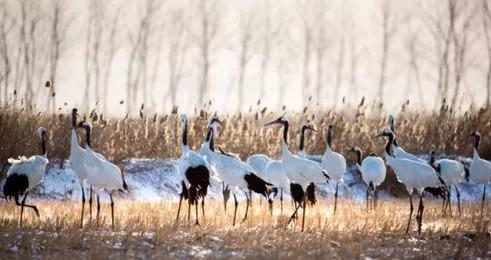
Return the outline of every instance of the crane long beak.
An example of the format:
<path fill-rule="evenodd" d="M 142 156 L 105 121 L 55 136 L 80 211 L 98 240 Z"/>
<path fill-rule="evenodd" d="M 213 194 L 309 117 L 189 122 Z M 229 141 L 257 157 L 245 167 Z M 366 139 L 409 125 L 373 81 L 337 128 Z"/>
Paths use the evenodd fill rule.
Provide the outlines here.
<path fill-rule="evenodd" d="M 219 125 L 223 126 L 223 122 L 218 119 L 216 119 L 216 121 Z"/>
<path fill-rule="evenodd" d="M 317 132 L 318 130 L 312 127 L 308 128 L 312 131 Z"/>
<path fill-rule="evenodd" d="M 383 133 L 380 134 L 373 137 L 375 140 L 375 138 L 379 138 L 383 136 Z"/>
<path fill-rule="evenodd" d="M 264 126 L 270 126 L 271 125 L 281 123 L 277 120 L 275 120 L 271 122 L 265 124 Z"/>

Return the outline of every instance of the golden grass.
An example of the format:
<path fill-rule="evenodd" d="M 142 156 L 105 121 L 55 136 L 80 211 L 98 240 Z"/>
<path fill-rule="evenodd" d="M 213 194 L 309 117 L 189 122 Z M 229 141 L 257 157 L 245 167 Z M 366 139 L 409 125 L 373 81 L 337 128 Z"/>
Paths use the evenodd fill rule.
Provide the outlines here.
<path fill-rule="evenodd" d="M 167 114 L 146 114 L 143 110 L 140 117 L 110 118 L 94 110 L 87 114 L 82 114 L 80 119 L 85 119 L 94 125 L 92 144 L 96 150 L 111 160 L 118 162 L 130 158 L 159 158 L 178 157 L 180 153 L 180 137 L 179 114 L 176 110 Z M 472 131 L 480 130 L 483 135 L 481 146 L 481 155 L 485 158 L 491 157 L 491 139 L 486 137 L 491 133 L 491 110 L 483 108 L 479 109 L 470 108 L 467 112 L 456 112 L 443 104 L 440 110 L 433 112 L 419 112 L 407 109 L 405 103 L 396 118 L 396 128 L 398 141 L 406 150 L 418 154 L 428 153 L 432 149 L 448 154 L 472 156 L 472 141 L 468 136 Z M 373 140 L 373 136 L 380 133 L 387 125 L 387 115 L 376 108 L 361 104 L 356 108 L 347 108 L 334 112 L 330 110 L 318 111 L 308 108 L 303 111 L 286 113 L 286 117 L 290 120 L 290 150 L 295 151 L 298 143 L 300 123 L 304 121 L 310 120 L 319 131 L 306 136 L 306 149 L 309 154 L 323 154 L 326 146 L 326 130 L 329 124 L 335 125 L 334 139 L 333 143 L 335 150 L 343 154 L 348 158 L 352 158 L 348 151 L 352 146 L 357 145 L 367 154 L 371 152 L 382 153 L 384 145 L 382 140 Z M 0 110 L 0 162 L 5 162 L 9 157 L 13 157 L 38 153 L 38 141 L 34 133 L 39 126 L 48 128 L 48 153 L 50 158 L 66 159 L 69 155 L 69 146 L 71 123 L 68 108 L 59 113 L 37 112 L 28 107 L 23 109 L 4 107 Z M 264 123 L 276 118 L 285 112 L 273 113 L 258 105 L 246 114 L 227 115 L 219 114 L 225 126 L 219 129 L 216 144 L 224 149 L 238 154 L 244 159 L 254 153 L 262 153 L 275 157 L 279 156 L 280 131 L 273 127 L 264 127 Z M 204 139 L 207 121 L 212 111 L 202 110 L 190 116 L 188 139 L 193 149 L 199 148 Z"/>
<path fill-rule="evenodd" d="M 132 202 L 116 200 L 116 227 L 114 231 L 110 228 L 110 209 L 108 204 L 102 205 L 100 226 L 86 221 L 84 228 L 79 228 L 79 204 L 74 202 L 54 202 L 42 201 L 35 203 L 39 206 L 41 218 L 37 220 L 31 210 L 27 208 L 24 226 L 19 228 L 18 221 L 20 209 L 12 204 L 0 204 L 0 249 L 3 258 L 15 257 L 72 258 L 86 257 L 97 258 L 117 257 L 160 258 L 188 257 L 227 258 L 308 258 L 315 257 L 344 259 L 358 257 L 391 258 L 458 258 L 491 257 L 491 240 L 489 236 L 489 211 L 484 219 L 479 218 L 480 204 L 464 204 L 462 216 L 442 216 L 440 202 L 427 202 L 424 215 L 423 235 L 417 236 L 415 219 L 412 231 L 408 236 L 404 234 L 408 211 L 408 204 L 406 200 L 381 201 L 377 210 L 366 212 L 364 202 L 341 200 L 336 215 L 332 216 L 332 201 L 322 201 L 313 208 L 307 208 L 306 232 L 300 233 L 300 222 L 285 225 L 292 208 L 290 201 L 286 201 L 284 214 L 279 214 L 279 205 L 275 202 L 275 215 L 270 217 L 265 202 L 254 201 L 247 221 L 241 222 L 244 212 L 244 202 L 239 202 L 238 225 L 232 226 L 233 206 L 230 202 L 227 214 L 223 213 L 222 201 L 209 200 L 206 206 L 206 220 L 199 226 L 194 226 L 194 212 L 190 223 L 186 222 L 187 204 L 179 225 L 174 225 L 178 204 L 168 202 L 156 203 Z"/>

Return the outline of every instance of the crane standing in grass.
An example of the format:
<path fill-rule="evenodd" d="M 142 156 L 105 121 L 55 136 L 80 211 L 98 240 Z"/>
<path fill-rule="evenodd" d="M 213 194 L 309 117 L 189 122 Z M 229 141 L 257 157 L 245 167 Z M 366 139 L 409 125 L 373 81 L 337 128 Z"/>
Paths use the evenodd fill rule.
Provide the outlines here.
<path fill-rule="evenodd" d="M 330 179 L 336 181 L 335 193 L 334 195 L 335 199 L 334 206 L 334 214 L 336 213 L 338 193 L 338 189 L 339 183 L 347 171 L 346 166 L 346 161 L 344 157 L 340 154 L 332 150 L 332 145 L 333 125 L 329 125 L 327 132 L 327 142 L 326 149 L 321 162 L 321 167 L 327 171 Z"/>
<path fill-rule="evenodd" d="M 179 173 L 183 176 L 182 187 L 182 191 L 180 195 L 179 205 L 176 220 L 176 224 L 179 219 L 181 205 L 183 198 L 188 200 L 188 222 L 190 219 L 190 210 L 192 205 L 195 205 L 195 213 L 196 219 L 195 224 L 199 226 L 198 209 L 198 202 L 201 197 L 202 201 L 201 203 L 203 220 L 205 216 L 205 202 L 204 202 L 210 183 L 210 172 L 208 164 L 203 157 L 189 148 L 187 139 L 188 125 L 188 119 L 184 114 L 181 119 L 181 124 L 183 128 L 182 139 L 182 145 L 181 156 L 179 160 Z"/>
<path fill-rule="evenodd" d="M 289 222 L 294 219 L 299 208 L 303 207 L 302 226 L 302 231 L 304 230 L 307 201 L 315 202 L 315 199 L 313 185 L 316 183 L 324 183 L 329 181 L 329 177 L 325 170 L 320 167 L 318 163 L 292 154 L 288 147 L 288 137 L 289 123 L 287 119 L 282 116 L 275 120 L 265 125 L 265 126 L 274 125 L 279 125 L 283 126 L 283 135 L 281 143 L 281 158 L 284 170 L 290 182 L 290 189 L 292 197 L 298 204 L 298 205 L 290 218 Z"/>
<path fill-rule="evenodd" d="M 424 208 L 423 199 L 423 192 L 426 187 L 437 187 L 446 186 L 443 180 L 429 164 L 408 159 L 403 159 L 394 157 L 391 150 L 395 137 L 394 133 L 387 127 L 382 133 L 376 137 L 387 137 L 388 140 L 385 149 L 385 156 L 386 162 L 394 171 L 399 181 L 404 184 L 409 195 L 410 205 L 410 212 L 406 232 L 408 233 L 410 226 L 413 209 L 412 196 L 413 189 L 417 190 L 420 200 L 416 218 L 418 225 L 418 232 L 420 235 L 422 225 Z"/>
<path fill-rule="evenodd" d="M 11 158 L 7 160 L 11 165 L 7 173 L 7 178 L 3 189 L 4 195 L 6 199 L 13 197 L 17 206 L 21 206 L 20 220 L 20 224 L 22 227 L 24 207 L 28 207 L 33 209 L 37 217 L 39 217 L 39 213 L 38 208 L 34 205 L 29 205 L 25 204 L 29 191 L 42 181 L 46 171 L 46 165 L 48 164 L 46 144 L 46 136 L 47 132 L 45 128 L 41 127 L 37 130 L 40 140 L 41 154 L 33 156 L 29 158 L 23 157 L 16 159 Z M 24 195 L 22 202 L 19 202 L 19 196 Z"/>
<path fill-rule="evenodd" d="M 96 218 L 98 222 L 100 211 L 100 192 L 104 190 L 109 194 L 111 209 L 111 222 L 113 230 L 115 225 L 114 216 L 114 203 L 112 193 L 115 191 L 122 191 L 128 189 L 124 176 L 119 167 L 108 161 L 101 155 L 92 150 L 91 145 L 91 125 L 86 122 L 80 122 L 79 127 L 84 129 L 86 133 L 86 140 L 87 146 L 85 150 L 85 155 L 83 158 L 83 163 L 85 167 L 88 181 L 90 185 L 92 185 L 96 194 L 97 202 L 97 213 Z"/>
<path fill-rule="evenodd" d="M 474 145 L 473 156 L 469 171 L 469 175 L 470 179 L 478 184 L 483 185 L 483 191 L 481 209 L 481 217 L 484 211 L 484 206 L 486 195 L 486 187 L 491 180 L 491 162 L 488 161 L 481 158 L 479 154 L 480 143 L 481 139 L 481 135 L 479 131 L 475 131 L 469 135 L 475 139 Z"/>
<path fill-rule="evenodd" d="M 386 167 L 384 161 L 380 157 L 373 153 L 371 154 L 362 161 L 362 150 L 358 147 L 354 147 L 349 150 L 355 154 L 357 159 L 356 161 L 356 165 L 362 176 L 363 181 L 367 185 L 366 200 L 367 209 L 369 209 L 369 198 L 372 197 L 373 205 L 375 209 L 377 205 L 378 195 L 377 187 L 385 180 L 386 172 Z"/>

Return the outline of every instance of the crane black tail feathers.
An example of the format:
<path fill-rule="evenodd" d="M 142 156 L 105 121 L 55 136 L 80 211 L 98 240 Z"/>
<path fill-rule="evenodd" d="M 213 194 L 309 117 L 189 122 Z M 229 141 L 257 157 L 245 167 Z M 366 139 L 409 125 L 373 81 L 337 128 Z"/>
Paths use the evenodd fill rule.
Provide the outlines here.
<path fill-rule="evenodd" d="M 5 198 L 14 197 L 19 195 L 23 195 L 27 189 L 29 184 L 28 182 L 28 178 L 26 175 L 22 175 L 15 173 L 13 173 L 7 177 L 3 190 Z"/>
<path fill-rule="evenodd" d="M 272 184 L 265 181 L 264 180 L 253 173 L 249 173 L 244 176 L 244 179 L 247 183 L 249 191 L 250 190 L 254 192 L 265 196 L 266 197 L 272 192 L 274 192 L 274 188 Z M 277 193 L 277 188 L 276 191 Z"/>
<path fill-rule="evenodd" d="M 306 195 L 307 203 L 312 206 L 316 204 L 317 201 L 315 195 L 315 187 L 314 183 L 311 183 L 307 186 L 306 191 Z"/>
<path fill-rule="evenodd" d="M 125 180 L 124 171 L 125 170 L 121 169 L 121 174 L 123 185 L 122 183 L 123 189 L 118 190 L 121 192 L 122 192 L 126 190 L 126 191 L 130 190 L 128 188 L 128 186 Z"/>

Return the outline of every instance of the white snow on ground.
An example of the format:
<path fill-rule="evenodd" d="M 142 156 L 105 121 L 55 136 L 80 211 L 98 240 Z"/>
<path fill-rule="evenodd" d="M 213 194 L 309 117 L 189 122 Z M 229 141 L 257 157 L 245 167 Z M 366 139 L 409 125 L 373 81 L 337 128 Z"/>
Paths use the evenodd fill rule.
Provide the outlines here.
<path fill-rule="evenodd" d="M 120 167 L 124 169 L 126 181 L 129 187 L 129 192 L 125 192 L 122 196 L 128 199 L 140 201 L 147 201 L 178 200 L 181 187 L 181 178 L 177 171 L 178 161 L 175 159 L 130 159 L 122 163 Z M 57 200 L 80 200 L 80 186 L 79 181 L 74 172 L 70 167 L 69 162 L 55 159 L 51 159 L 43 182 L 39 185 L 30 193 L 30 197 L 38 199 Z M 348 174 L 346 174 L 339 185 L 339 197 L 361 200 L 365 199 L 366 186 L 362 181 L 359 173 L 354 165 L 349 164 L 348 169 Z M 460 191 L 462 200 L 471 201 L 479 200 L 482 196 L 483 187 L 469 182 L 462 182 L 458 187 Z M 319 199 L 332 199 L 335 191 L 335 183 L 332 182 L 328 184 L 318 184 L 316 190 Z M 222 184 L 213 179 L 208 198 L 218 199 L 222 199 Z M 390 199 L 391 195 L 382 190 L 378 193 L 381 199 Z M 236 189 L 237 198 L 243 199 L 245 193 Z M 457 158 L 467 165 L 470 163 L 470 158 Z M 321 156 L 317 155 L 308 157 L 316 161 L 320 161 Z M 107 194 L 103 193 L 100 198 L 104 201 L 108 200 Z M 452 199 L 456 201 L 456 192 L 452 188 Z M 3 187 L 4 179 L 0 183 L 0 187 Z M 491 190 L 491 184 L 488 184 L 488 190 Z M 88 190 L 88 184 L 84 185 Z M 0 197 L 4 194 L 0 192 Z M 258 198 L 257 194 L 253 198 Z"/>

